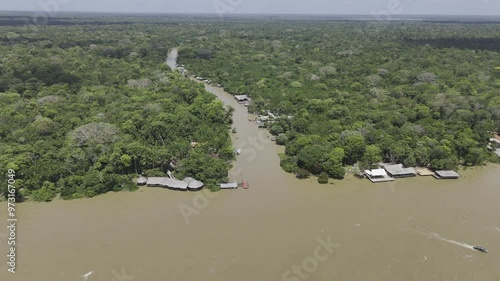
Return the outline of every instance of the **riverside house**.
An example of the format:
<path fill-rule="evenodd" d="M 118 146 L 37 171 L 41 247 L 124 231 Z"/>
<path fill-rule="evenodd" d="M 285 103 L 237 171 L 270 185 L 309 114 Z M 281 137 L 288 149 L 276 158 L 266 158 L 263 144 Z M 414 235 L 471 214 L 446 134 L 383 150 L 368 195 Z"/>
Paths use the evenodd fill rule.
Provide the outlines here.
<path fill-rule="evenodd" d="M 251 100 L 251 98 L 250 98 L 246 95 L 235 95 L 234 97 L 237 101 L 237 102 L 246 106 L 248 106 L 250 104 Z"/>
<path fill-rule="evenodd" d="M 204 187 L 203 183 L 195 179 L 188 177 L 184 178 L 182 181 L 174 178 L 166 177 L 151 177 L 147 178 L 142 176 L 135 181 L 139 185 L 145 185 L 149 187 L 159 187 L 171 189 L 184 191 L 188 190 L 195 191 L 200 190 Z"/>
<path fill-rule="evenodd" d="M 371 170 L 366 170 L 364 171 L 364 175 L 373 183 L 378 183 L 383 182 L 394 181 L 394 179 L 390 177 L 384 169 L 373 169 Z"/>
<path fill-rule="evenodd" d="M 417 175 L 415 168 L 404 168 L 402 164 L 397 164 L 395 165 L 383 163 L 381 165 L 386 171 L 389 176 L 394 178 L 413 177 Z"/>
<path fill-rule="evenodd" d="M 444 170 L 442 171 L 435 171 L 435 173 L 434 177 L 437 179 L 458 179 L 460 176 L 457 172 L 449 170 Z"/>
<path fill-rule="evenodd" d="M 500 138 L 499 136 L 495 136 L 495 138 L 491 138 L 490 140 L 491 144 L 490 146 L 494 153 L 498 155 L 500 158 Z"/>

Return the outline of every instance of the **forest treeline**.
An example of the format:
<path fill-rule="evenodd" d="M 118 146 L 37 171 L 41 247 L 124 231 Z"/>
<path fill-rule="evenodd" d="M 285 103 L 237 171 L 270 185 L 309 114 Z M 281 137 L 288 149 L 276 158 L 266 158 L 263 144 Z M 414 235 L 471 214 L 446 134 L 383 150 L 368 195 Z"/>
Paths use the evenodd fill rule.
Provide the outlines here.
<path fill-rule="evenodd" d="M 369 168 L 379 161 L 398 162 L 408 166 L 420 165 L 438 169 L 452 169 L 460 165 L 473 166 L 499 159 L 485 148 L 492 134 L 500 131 L 500 58 L 496 44 L 500 25 L 492 23 L 476 24 L 409 22 L 384 23 L 359 21 L 239 19 L 224 20 L 190 17 L 78 17 L 51 18 L 52 25 L 31 27 L 8 22 L 19 18 L 0 18 L 5 26 L 0 26 L 0 170 L 14 169 L 20 189 L 18 196 L 38 201 L 49 201 L 59 194 L 66 199 L 93 196 L 110 191 L 135 189 L 132 179 L 138 175 L 163 175 L 174 166 L 176 177 L 192 176 L 206 183 L 208 188 L 217 189 L 215 183 L 226 179 L 229 165 L 234 155 L 228 131 L 232 112 L 200 85 L 170 70 L 164 63 L 169 49 L 180 45 L 180 61 L 193 73 L 210 79 L 234 94 L 248 94 L 253 100 L 249 110 L 261 114 L 271 111 L 278 118 L 267 125 L 277 142 L 287 147 L 280 163 L 284 169 L 304 177 L 313 174 L 340 179 L 344 177 L 346 166 L 357 164 L 362 168 Z"/>
<path fill-rule="evenodd" d="M 253 101 L 249 111 L 267 115 L 268 109 L 279 118 L 267 126 L 277 137 L 277 142 L 286 146 L 286 155 L 282 156 L 281 164 L 285 170 L 306 177 L 309 173 L 341 179 L 345 174 L 345 166 L 356 164 L 361 168 L 370 168 L 380 161 L 401 163 L 407 166 L 426 166 L 435 169 L 454 169 L 461 165 L 474 166 L 499 159 L 487 149 L 490 136 L 500 131 L 500 87 L 499 76 L 500 57 L 498 46 L 500 24 L 435 23 L 399 21 L 386 22 L 274 21 L 239 22 L 235 21 L 193 26 L 193 38 L 183 44 L 180 50 L 180 62 L 195 74 L 212 80 L 234 94 L 248 94 Z"/>
<path fill-rule="evenodd" d="M 59 194 L 66 199 L 94 196 L 105 192 L 137 189 L 132 179 L 141 174 L 148 176 L 163 176 L 175 166 L 174 174 L 180 178 L 190 176 L 204 182 L 208 188 L 216 189 L 215 183 L 226 179 L 229 163 L 234 157 L 228 130 L 231 122 L 232 110 L 228 109 L 202 86 L 174 72 L 164 63 L 169 49 L 177 45 L 182 31 L 169 25 L 138 24 L 132 25 L 92 25 L 88 23 L 82 25 L 40 26 L 35 30 L 14 26 L 0 26 L 0 170 L 15 169 L 19 199 L 26 198 L 37 201 L 50 201 Z M 195 147 L 191 146 L 192 141 L 200 144 Z M 6 186 L 2 185 L 0 191 L 5 191 Z"/>

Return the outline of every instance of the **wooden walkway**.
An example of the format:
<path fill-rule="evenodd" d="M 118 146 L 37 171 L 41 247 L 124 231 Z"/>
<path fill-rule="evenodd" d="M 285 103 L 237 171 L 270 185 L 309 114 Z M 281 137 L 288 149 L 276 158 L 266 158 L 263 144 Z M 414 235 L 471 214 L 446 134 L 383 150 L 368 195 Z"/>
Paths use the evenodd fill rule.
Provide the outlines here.
<path fill-rule="evenodd" d="M 367 176 L 368 179 L 373 183 L 378 183 L 394 181 L 395 179 L 389 176 L 385 176 L 382 178 L 371 178 Z"/>
<path fill-rule="evenodd" d="M 423 176 L 434 176 L 435 173 L 429 169 L 428 168 L 418 167 L 416 169 L 418 175 Z"/>

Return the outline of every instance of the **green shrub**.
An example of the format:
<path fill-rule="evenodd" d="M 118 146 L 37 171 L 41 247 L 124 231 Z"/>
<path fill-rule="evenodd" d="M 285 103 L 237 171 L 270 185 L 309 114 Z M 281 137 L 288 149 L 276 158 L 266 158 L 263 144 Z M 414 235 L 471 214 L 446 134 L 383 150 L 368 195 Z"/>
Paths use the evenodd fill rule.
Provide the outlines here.
<path fill-rule="evenodd" d="M 165 175 L 165 173 L 158 168 L 156 168 L 154 169 L 145 170 L 144 172 L 145 176 L 150 177 L 164 177 Z"/>
<path fill-rule="evenodd" d="M 32 199 L 33 201 L 40 202 L 48 202 L 52 201 L 55 196 L 57 195 L 57 191 L 55 186 L 52 182 L 45 181 L 40 189 L 36 190 L 31 193 Z"/>
<path fill-rule="evenodd" d="M 276 136 L 281 134 L 285 132 L 284 131 L 283 127 L 277 124 L 273 125 L 270 129 L 270 132 L 271 134 Z"/>
<path fill-rule="evenodd" d="M 219 185 L 211 184 L 210 184 L 209 188 L 211 192 L 217 192 L 221 190 L 219 189 L 221 189 Z"/>
<path fill-rule="evenodd" d="M 300 179 L 305 179 L 309 178 L 311 174 L 310 173 L 310 172 L 304 169 L 300 168 L 297 171 L 296 177 Z"/>
<path fill-rule="evenodd" d="M 327 173 L 326 172 L 322 172 L 319 176 L 318 179 L 318 183 L 323 184 L 327 184 L 329 180 L 329 177 Z"/>
<path fill-rule="evenodd" d="M 344 179 L 346 173 L 345 171 L 345 167 L 340 164 L 336 164 L 332 166 L 328 171 L 329 174 L 332 178 L 340 180 Z"/>
<path fill-rule="evenodd" d="M 282 167 L 284 171 L 288 173 L 292 173 L 296 171 L 297 167 L 295 159 L 292 157 L 291 157 L 284 155 L 280 155 L 281 157 L 280 166 Z"/>
<path fill-rule="evenodd" d="M 287 142 L 289 138 L 288 137 L 286 134 L 279 134 L 276 138 L 276 144 L 281 145 L 285 145 Z"/>
<path fill-rule="evenodd" d="M 72 195 L 78 192 L 81 188 L 83 181 L 83 177 L 81 176 L 69 176 L 59 182 L 61 197 L 64 199 L 73 199 Z M 81 192 L 77 197 L 81 196 Z"/>

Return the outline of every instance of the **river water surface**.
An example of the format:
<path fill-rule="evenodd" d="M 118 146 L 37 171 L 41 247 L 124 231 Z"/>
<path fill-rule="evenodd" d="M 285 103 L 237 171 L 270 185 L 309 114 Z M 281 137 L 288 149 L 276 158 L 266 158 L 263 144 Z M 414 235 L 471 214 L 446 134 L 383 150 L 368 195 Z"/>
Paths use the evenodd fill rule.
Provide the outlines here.
<path fill-rule="evenodd" d="M 18 262 L 16 274 L 7 273 L 6 228 L 0 229 L 2 270 L 0 280 L 27 281 L 143 281 L 209 281 L 214 280 L 249 281 L 286 280 L 393 281 L 411 280 L 420 281 L 500 281 L 500 166 L 494 165 L 463 171 L 459 180 L 443 181 L 421 177 L 399 180 L 392 183 L 375 185 L 366 180 L 350 178 L 327 185 L 318 185 L 314 179 L 300 181 L 280 170 L 278 154 L 283 149 L 268 141 L 267 134 L 248 121 L 246 109 L 220 88 L 206 85 L 206 89 L 214 94 L 226 104 L 234 107 L 235 146 L 244 150 L 231 174 L 234 180 L 247 179 L 251 186 L 246 190 L 223 191 L 208 199 L 200 193 L 185 193 L 153 188 L 142 188 L 136 192 L 111 193 L 94 198 L 72 201 L 57 200 L 46 204 L 25 203 L 18 205 Z M 313 259 L 318 239 L 330 240 L 340 246 L 320 262 Z M 305 260 L 309 272 L 292 273 L 294 265 L 301 266 Z M 490 252 L 485 254 L 472 250 L 471 245 L 484 245 Z M 6 223 L 6 203 L 0 203 L 0 219 Z M 176 50 L 168 58 L 169 65 L 175 66 Z M 189 217 L 183 216 L 180 209 L 197 211 Z"/>

